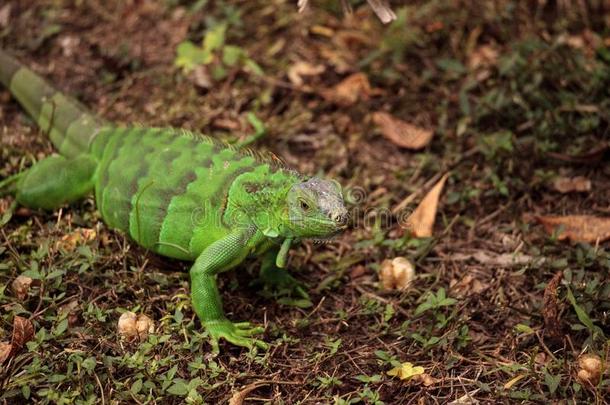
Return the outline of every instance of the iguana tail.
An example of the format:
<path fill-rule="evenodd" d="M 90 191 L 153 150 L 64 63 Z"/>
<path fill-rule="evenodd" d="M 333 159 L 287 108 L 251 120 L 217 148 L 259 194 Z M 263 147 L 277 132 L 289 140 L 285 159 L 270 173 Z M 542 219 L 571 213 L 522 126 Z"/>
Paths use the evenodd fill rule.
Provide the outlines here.
<path fill-rule="evenodd" d="M 67 157 L 72 157 L 87 151 L 90 141 L 105 123 L 100 119 L 91 114 L 87 109 L 75 100 L 68 97 L 57 91 L 31 70 L 25 67 L 12 57 L 0 49 L 0 80 L 27 111 L 43 131 L 48 134 L 52 142 L 61 154 Z"/>

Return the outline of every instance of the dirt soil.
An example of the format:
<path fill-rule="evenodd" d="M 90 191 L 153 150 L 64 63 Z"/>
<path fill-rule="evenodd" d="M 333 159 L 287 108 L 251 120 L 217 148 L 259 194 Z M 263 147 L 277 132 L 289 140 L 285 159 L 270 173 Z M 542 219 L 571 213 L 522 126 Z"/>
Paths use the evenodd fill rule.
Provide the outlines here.
<path fill-rule="evenodd" d="M 230 142 L 249 141 L 259 120 L 267 130 L 249 147 L 273 153 L 304 174 L 334 177 L 344 186 L 353 221 L 348 232 L 324 244 L 305 242 L 291 251 L 289 268 L 309 293 L 310 300 L 296 298 L 287 291 L 271 291 L 256 284 L 259 264 L 255 258 L 219 278 L 227 316 L 263 325 L 270 350 L 253 352 L 222 342 L 220 355 L 215 356 L 189 301 L 188 264 L 149 254 L 123 235 L 104 226 L 91 198 L 51 213 L 17 208 L 9 220 L 12 197 L 0 198 L 0 397 L 1 403 L 208 403 L 337 404 L 610 403 L 610 209 L 610 10 L 602 1 L 558 2 L 511 1 L 473 2 L 454 0 L 391 2 L 398 20 L 383 26 L 364 1 L 353 1 L 353 14 L 343 15 L 339 1 L 312 1 L 305 13 L 297 13 L 296 1 L 11 0 L 0 3 L 0 45 L 59 89 L 78 98 L 93 111 L 118 123 L 187 128 Z M 0 89 L 0 180 L 52 153 L 53 147 L 5 89 Z M 435 221 L 431 237 L 415 237 L 406 220 L 444 173 L 449 173 L 436 211 L 424 202 Z M 414 280 L 404 289 L 386 288 L 380 280 L 382 262 L 402 256 L 415 266 Z M 124 340 L 116 325 L 125 310 L 146 315 L 154 322 L 154 332 L 142 339 Z M 221 25 L 227 29 L 211 59 L 202 62 L 178 51 L 188 40 L 198 48 Z M 417 150 L 406 147 L 414 133 L 421 138 Z M 378 112 L 389 113 L 390 124 L 384 129 Z"/>

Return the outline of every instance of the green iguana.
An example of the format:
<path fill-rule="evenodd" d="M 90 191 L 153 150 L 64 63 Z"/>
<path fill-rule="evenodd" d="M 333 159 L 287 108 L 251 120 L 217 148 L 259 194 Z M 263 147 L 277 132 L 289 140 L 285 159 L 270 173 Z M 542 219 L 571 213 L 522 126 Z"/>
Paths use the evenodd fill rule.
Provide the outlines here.
<path fill-rule="evenodd" d="M 107 122 L 93 115 L 77 102 L 55 90 L 31 70 L 0 50 L 0 80 L 48 135 L 60 154 L 47 157 L 26 170 L 0 182 L 0 195 L 14 194 L 17 203 L 30 208 L 52 210 L 94 192 L 97 208 L 106 224 L 127 234 L 141 246 L 161 255 L 194 262 L 190 270 L 192 304 L 197 315 L 208 332 L 215 352 L 221 337 L 238 346 L 267 348 L 266 343 L 251 336 L 264 332 L 262 328 L 253 326 L 249 322 L 233 323 L 225 317 L 216 281 L 216 275 L 239 265 L 249 254 L 264 255 L 269 260 L 275 259 L 274 265 L 262 265 L 278 280 L 292 278 L 282 270 L 291 244 L 305 238 L 327 238 L 338 233 L 346 227 L 348 216 L 343 200 L 341 186 L 336 181 L 305 177 L 282 166 L 207 137 L 172 128 L 121 127 Z"/>

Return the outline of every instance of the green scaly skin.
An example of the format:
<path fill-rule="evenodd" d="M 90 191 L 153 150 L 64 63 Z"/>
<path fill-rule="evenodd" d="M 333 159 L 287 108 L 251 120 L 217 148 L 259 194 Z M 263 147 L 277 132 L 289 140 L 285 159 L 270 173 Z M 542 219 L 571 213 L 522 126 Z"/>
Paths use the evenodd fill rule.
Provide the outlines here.
<path fill-rule="evenodd" d="M 347 216 L 338 182 L 304 176 L 206 137 L 170 128 L 119 127 L 96 117 L 75 101 L 56 91 L 37 75 L 0 50 L 0 80 L 48 135 L 60 154 L 45 158 L 27 170 L 0 183 L 0 193 L 14 193 L 17 203 L 28 207 L 51 210 L 94 193 L 98 210 L 106 224 L 125 233 L 142 246 L 161 255 L 194 262 L 190 271 L 193 308 L 210 335 L 214 351 L 218 352 L 218 340 L 222 338 L 238 346 L 267 348 L 265 343 L 252 337 L 263 329 L 246 323 L 233 323 L 225 317 L 216 283 L 216 275 L 238 265 L 249 255 L 277 251 L 276 268 L 270 272 L 268 262 L 266 274 L 277 273 L 277 267 L 283 267 L 291 244 L 303 238 L 328 238 L 345 228 Z M 287 274 L 279 280 L 287 280 Z"/>

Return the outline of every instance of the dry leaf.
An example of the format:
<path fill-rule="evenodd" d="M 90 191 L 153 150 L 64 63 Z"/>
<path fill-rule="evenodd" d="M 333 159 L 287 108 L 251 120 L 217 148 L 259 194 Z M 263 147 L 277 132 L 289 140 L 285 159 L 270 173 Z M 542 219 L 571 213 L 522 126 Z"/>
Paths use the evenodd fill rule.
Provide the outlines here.
<path fill-rule="evenodd" d="M 591 243 L 602 242 L 610 239 L 610 217 L 599 217 L 588 215 L 573 215 L 569 216 L 537 216 L 533 217 L 542 224 L 546 231 L 551 234 L 558 232 L 557 239 L 562 240 L 568 239 L 574 242 L 586 242 Z"/>
<path fill-rule="evenodd" d="M 437 20 L 426 24 L 425 27 L 425 31 L 428 33 L 432 33 L 440 31 L 444 29 L 446 25 L 441 21 Z"/>
<path fill-rule="evenodd" d="M 77 246 L 82 244 L 88 241 L 94 240 L 97 235 L 96 231 L 93 229 L 80 228 L 69 234 L 64 235 L 61 240 L 57 242 L 56 247 L 58 249 L 62 249 L 66 251 L 73 251 Z"/>
<path fill-rule="evenodd" d="M 543 352 L 538 352 L 534 357 L 534 362 L 539 365 L 543 366 L 547 364 L 549 360 L 548 356 Z"/>
<path fill-rule="evenodd" d="M 342 106 L 350 106 L 361 100 L 367 100 L 371 92 L 371 87 L 368 79 L 366 75 L 362 73 L 354 73 L 346 78 L 336 85 L 331 88 L 322 90 L 321 94 L 326 100 Z"/>
<path fill-rule="evenodd" d="M 455 292 L 459 296 L 468 296 L 472 294 L 479 294 L 489 288 L 489 285 L 480 281 L 479 279 L 470 274 L 468 274 L 459 281 L 455 279 L 451 280 L 450 285 L 450 289 Z"/>
<path fill-rule="evenodd" d="M 320 74 L 325 71 L 325 66 L 320 64 L 314 65 L 308 62 L 304 61 L 299 61 L 290 66 L 288 70 L 287 76 L 292 84 L 298 87 L 302 86 L 304 82 L 302 77 L 311 76 L 315 76 Z"/>
<path fill-rule="evenodd" d="M 542 313 L 545 326 L 545 331 L 548 336 L 558 342 L 562 335 L 561 330 L 561 325 L 559 317 L 559 312 L 560 308 L 557 296 L 557 290 L 563 276 L 563 271 L 558 271 L 545 288 L 543 298 L 543 304 Z"/>
<path fill-rule="evenodd" d="M 397 257 L 391 260 L 388 259 L 383 261 L 381 265 L 380 276 L 380 280 L 384 288 L 388 290 L 399 289 L 407 289 L 413 280 L 415 273 L 414 266 L 409 261 L 409 260 L 403 257 Z"/>
<path fill-rule="evenodd" d="M 249 393 L 257 388 L 269 384 L 267 383 L 256 382 L 258 383 L 253 383 L 246 386 L 241 390 L 233 394 L 229 401 L 229 405 L 242 405 L 244 401 Z"/>
<path fill-rule="evenodd" d="M 11 10 L 11 4 L 7 4 L 1 8 L 0 9 L 0 27 L 4 28 L 8 26 L 9 25 Z"/>
<path fill-rule="evenodd" d="M 13 322 L 13 331 L 10 343 L 6 342 L 0 342 L 0 364 L 4 363 L 8 358 L 14 355 L 29 341 L 34 337 L 34 328 L 30 320 L 19 316 L 15 316 Z"/>
<path fill-rule="evenodd" d="M 397 15 L 393 12 L 386 0 L 366 0 L 380 20 L 385 24 L 397 19 Z"/>
<path fill-rule="evenodd" d="M 582 50 L 585 55 L 589 57 L 593 57 L 597 49 L 602 46 L 603 41 L 601 37 L 592 31 L 586 29 L 580 33 L 576 35 L 565 35 L 567 34 L 560 35 L 557 39 L 558 44 L 565 44 L 573 48 L 577 49 Z"/>
<path fill-rule="evenodd" d="M 214 83 L 208 70 L 205 65 L 197 65 L 193 70 L 188 77 L 197 87 L 205 89 L 209 89 L 213 87 Z"/>
<path fill-rule="evenodd" d="M 361 265 L 357 265 L 359 266 L 355 266 L 350 272 L 349 275 L 352 280 L 359 278 L 366 274 L 366 270 L 365 266 Z"/>
<path fill-rule="evenodd" d="M 11 287 L 15 295 L 20 302 L 26 299 L 28 295 L 28 293 L 34 279 L 26 276 L 20 275 L 12 282 Z"/>
<path fill-rule="evenodd" d="M 434 131 L 418 127 L 396 118 L 389 114 L 384 112 L 378 111 L 373 114 L 372 118 L 375 124 L 379 126 L 383 136 L 398 146 L 415 150 L 420 149 L 428 145 L 432 138 Z"/>
<path fill-rule="evenodd" d="M 298 7 L 298 11 L 299 13 L 303 12 L 306 8 L 308 4 L 308 0 L 298 0 L 297 7 Z"/>
<path fill-rule="evenodd" d="M 0 365 L 4 363 L 9 357 L 11 354 L 12 350 L 12 346 L 10 343 L 6 342 L 0 342 Z"/>
<path fill-rule="evenodd" d="M 19 350 L 29 341 L 33 338 L 34 334 L 34 329 L 33 325 L 30 320 L 19 316 L 15 316 L 13 322 L 13 332 L 11 342 L 12 350 L 12 354 Z"/>
<path fill-rule="evenodd" d="M 381 21 L 386 24 L 396 19 L 396 15 L 389 6 L 386 0 L 367 0 L 370 6 Z M 309 1 L 307 0 L 298 0 L 297 4 L 298 12 L 303 12 L 307 8 Z M 342 7 L 345 13 L 351 12 L 351 8 L 348 2 L 342 1 Z"/>
<path fill-rule="evenodd" d="M 411 214 L 407 219 L 407 227 L 415 237 L 419 238 L 432 236 L 433 228 L 438 206 L 439 199 L 445 183 L 448 177 L 449 173 L 446 173 L 428 193 L 424 198 L 416 209 Z"/>
<path fill-rule="evenodd" d="M 569 177 L 559 177 L 554 180 L 552 184 L 553 188 L 558 191 L 562 193 L 579 192 L 586 192 L 591 190 L 591 181 L 585 177 L 581 176 L 571 178 Z"/>
<path fill-rule="evenodd" d="M 426 387 L 428 387 L 437 383 L 439 381 L 438 380 L 434 378 L 427 373 L 425 373 L 414 376 L 413 380 L 415 381 L 419 381 Z"/>
<path fill-rule="evenodd" d="M 493 46 L 489 45 L 481 45 L 472 51 L 469 57 L 468 65 L 473 71 L 481 67 L 486 67 L 493 66 L 496 64 L 499 54 L 499 53 Z"/>
<path fill-rule="evenodd" d="M 80 44 L 80 39 L 75 36 L 68 35 L 63 37 L 58 41 L 61 47 L 63 52 L 62 52 L 64 57 L 70 57 L 78 52 L 78 48 Z"/>
<path fill-rule="evenodd" d="M 457 253 L 449 257 L 450 260 L 459 261 L 465 261 L 473 259 L 482 264 L 498 267 L 509 267 L 519 265 L 534 264 L 539 265 L 545 262 L 545 258 L 536 258 L 532 256 L 520 253 L 510 253 L 496 254 L 492 252 L 478 251 L 477 252 L 470 254 Z"/>

